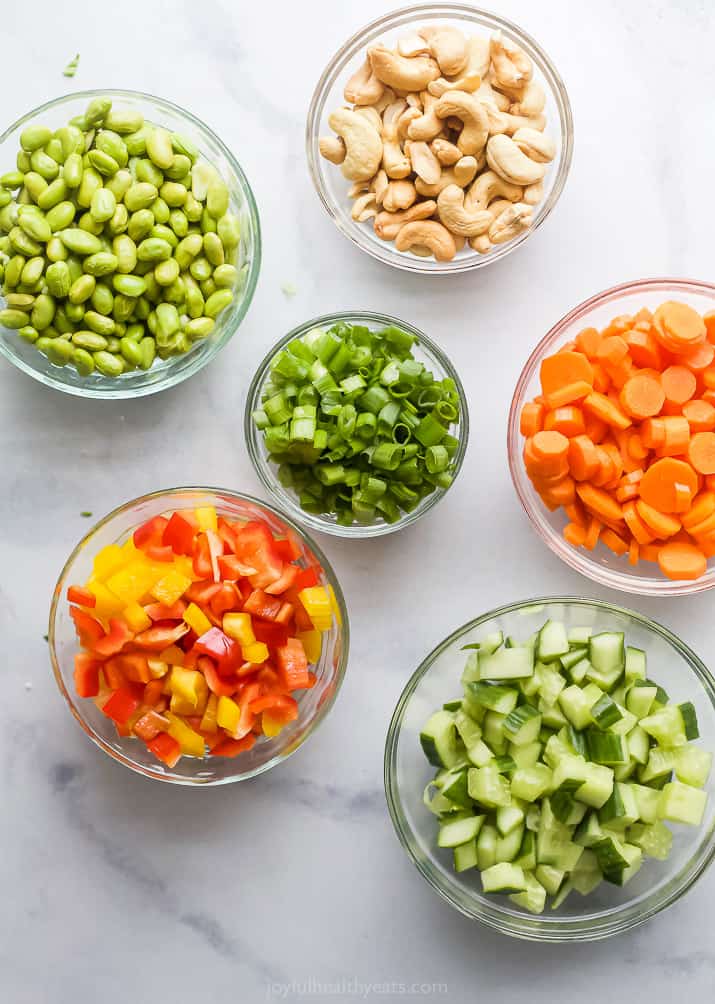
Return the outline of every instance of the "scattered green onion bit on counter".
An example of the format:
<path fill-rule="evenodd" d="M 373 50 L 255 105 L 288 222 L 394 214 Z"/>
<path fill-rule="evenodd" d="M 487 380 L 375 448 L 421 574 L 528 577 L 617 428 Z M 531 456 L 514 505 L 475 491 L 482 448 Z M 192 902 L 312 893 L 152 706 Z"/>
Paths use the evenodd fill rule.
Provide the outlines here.
<path fill-rule="evenodd" d="M 253 420 L 263 436 L 270 460 L 278 465 L 278 478 L 283 486 L 294 490 L 304 511 L 318 514 L 331 513 L 341 525 L 376 521 L 396 522 L 403 512 L 412 511 L 426 495 L 451 486 L 459 440 L 454 434 L 461 418 L 458 389 L 451 378 L 438 379 L 413 353 L 417 337 L 393 325 L 378 330 L 342 321 L 327 329 L 316 328 L 289 343 L 274 356 L 259 408 L 253 412 Z"/>
<path fill-rule="evenodd" d="M 80 54 L 78 52 L 71 61 L 70 60 L 66 66 L 63 71 L 63 76 L 70 78 L 74 77 L 78 68 L 80 58 Z"/>
<path fill-rule="evenodd" d="M 712 754 L 691 743 L 700 736 L 693 703 L 672 703 L 664 690 L 647 677 L 645 651 L 627 646 L 622 632 L 596 633 L 550 621 L 522 644 L 496 631 L 471 646 L 462 678 L 463 697 L 446 703 L 430 717 L 419 736 L 423 751 L 438 773 L 425 789 L 424 803 L 439 818 L 438 847 L 453 849 L 455 871 L 479 869 L 484 893 L 507 893 L 514 903 L 533 913 L 542 913 L 549 895 L 556 910 L 573 890 L 588 896 L 603 880 L 622 886 L 640 869 L 644 857 L 666 860 L 674 837 L 664 822 L 700 826 L 705 811 Z"/>
<path fill-rule="evenodd" d="M 87 518 L 92 517 L 93 513 L 91 511 L 85 510 L 80 512 L 80 516 Z"/>

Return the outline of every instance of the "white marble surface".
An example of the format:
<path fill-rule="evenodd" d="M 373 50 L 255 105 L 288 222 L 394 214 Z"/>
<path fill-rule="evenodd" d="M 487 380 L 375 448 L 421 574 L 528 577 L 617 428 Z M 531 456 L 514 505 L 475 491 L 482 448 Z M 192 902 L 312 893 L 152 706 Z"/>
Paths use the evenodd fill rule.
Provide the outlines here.
<path fill-rule="evenodd" d="M 505 423 L 512 387 L 529 350 L 551 324 L 581 299 L 617 281 L 657 273 L 712 278 L 712 162 L 715 155 L 713 9 L 705 0 L 578 3 L 508 0 L 498 8 L 539 38 L 567 81 L 576 121 L 576 151 L 570 179 L 554 215 L 526 247 L 487 271 L 451 280 L 420 280 L 380 266 L 353 248 L 324 215 L 308 179 L 303 150 L 304 116 L 314 82 L 331 53 L 355 28 L 393 5 L 369 0 L 358 6 L 318 0 L 268 5 L 215 0 L 123 0 L 109 17 L 107 3 L 40 0 L 3 5 L 3 125 L 60 92 L 99 86 L 133 87 L 170 97 L 214 126 L 244 164 L 260 205 L 265 239 L 264 267 L 250 315 L 220 360 L 179 389 L 133 403 L 87 403 L 44 389 L 3 362 L 0 368 L 0 630 L 4 653 L 0 737 L 4 768 L 0 789 L 0 1000 L 9 1004 L 103 1004 L 267 999 L 271 983 L 291 984 L 293 1000 L 360 999 L 353 993 L 320 993 L 319 982 L 447 984 L 448 993 L 391 994 L 406 999 L 515 999 L 521 992 L 536 1004 L 577 994 L 582 1001 L 621 1000 L 634 991 L 653 1001 L 710 999 L 715 963 L 712 936 L 713 872 L 671 911 L 618 941 L 565 949 L 512 942 L 460 917 L 433 894 L 404 856 L 387 816 L 382 787 L 383 739 L 396 698 L 420 658 L 453 627 L 498 603 L 542 593 L 571 592 L 630 602 L 577 577 L 540 544 L 517 505 L 505 462 Z M 261 493 L 242 440 L 242 410 L 250 375 L 270 344 L 294 324 L 324 311 L 363 305 L 412 320 L 437 338 L 455 361 L 471 396 L 473 433 L 462 477 L 442 504 L 418 525 L 378 543 L 323 541 L 346 591 L 354 638 L 347 680 L 331 716 L 305 749 L 270 775 L 237 787 L 197 791 L 150 784 L 109 761 L 83 737 L 55 689 L 43 639 L 49 595 L 64 558 L 87 526 L 80 510 L 101 514 L 144 491 L 186 483 L 216 484 Z M 706 660 L 713 637 L 711 595 L 691 599 L 630 601 L 681 633 Z M 64 80 L 60 70 L 78 49 L 82 62 L 75 81 Z M 280 290 L 282 281 L 294 281 L 299 292 L 289 299 Z"/>

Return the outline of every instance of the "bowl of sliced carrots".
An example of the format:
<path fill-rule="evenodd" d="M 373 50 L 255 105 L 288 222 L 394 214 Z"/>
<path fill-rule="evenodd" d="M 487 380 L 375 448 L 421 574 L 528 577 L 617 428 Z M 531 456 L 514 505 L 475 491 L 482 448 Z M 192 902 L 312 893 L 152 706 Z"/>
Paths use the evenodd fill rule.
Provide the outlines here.
<path fill-rule="evenodd" d="M 296 524 L 268 504 L 238 493 L 210 488 L 180 488 L 152 493 L 121 506 L 99 522 L 75 548 L 62 571 L 53 595 L 48 640 L 55 677 L 72 713 L 88 737 L 114 759 L 144 776 L 181 784 L 221 784 L 253 777 L 276 765 L 300 747 L 330 710 L 346 670 L 349 628 L 343 597 L 335 576 L 322 552 Z"/>
<path fill-rule="evenodd" d="M 603 585 L 629 592 L 651 595 L 683 595 L 715 586 L 715 393 L 715 285 L 695 280 L 656 278 L 627 283 L 605 290 L 576 307 L 549 331 L 527 361 L 516 387 L 509 416 L 508 451 L 511 474 L 519 498 L 538 534 L 566 564 Z"/>

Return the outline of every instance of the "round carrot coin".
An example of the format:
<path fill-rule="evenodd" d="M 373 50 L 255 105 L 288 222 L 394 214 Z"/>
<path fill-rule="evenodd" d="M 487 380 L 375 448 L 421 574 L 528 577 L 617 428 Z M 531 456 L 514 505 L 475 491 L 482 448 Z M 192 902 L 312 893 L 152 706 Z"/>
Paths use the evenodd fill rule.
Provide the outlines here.
<path fill-rule="evenodd" d="M 626 381 L 620 393 L 620 404 L 624 411 L 632 417 L 641 420 L 659 415 L 666 397 L 662 384 L 657 380 L 649 376 L 639 374 Z"/>
<path fill-rule="evenodd" d="M 640 492 L 641 498 L 654 508 L 664 513 L 673 513 L 678 512 L 678 493 L 676 486 L 681 485 L 689 492 L 691 497 L 697 493 L 698 481 L 696 472 L 690 464 L 676 458 L 663 458 L 651 465 L 640 480 Z"/>
<path fill-rule="evenodd" d="M 662 573 L 672 580 L 694 580 L 705 574 L 707 567 L 707 560 L 704 554 L 694 544 L 678 541 L 673 541 L 661 546 L 658 555 L 658 563 Z"/>
<path fill-rule="evenodd" d="M 677 354 L 686 354 L 692 351 L 706 339 L 706 326 L 701 316 L 691 307 L 687 304 L 675 301 L 667 301 L 656 310 L 653 317 L 653 326 L 659 341 L 670 351 Z"/>
<path fill-rule="evenodd" d="M 668 367 L 662 374 L 661 381 L 665 401 L 674 406 L 680 407 L 692 398 L 696 392 L 697 384 L 696 377 L 692 371 L 684 366 L 676 365 Z"/>
<path fill-rule="evenodd" d="M 687 453 L 688 459 L 695 470 L 702 474 L 715 474 L 715 432 L 699 432 L 692 437 L 688 446 Z"/>

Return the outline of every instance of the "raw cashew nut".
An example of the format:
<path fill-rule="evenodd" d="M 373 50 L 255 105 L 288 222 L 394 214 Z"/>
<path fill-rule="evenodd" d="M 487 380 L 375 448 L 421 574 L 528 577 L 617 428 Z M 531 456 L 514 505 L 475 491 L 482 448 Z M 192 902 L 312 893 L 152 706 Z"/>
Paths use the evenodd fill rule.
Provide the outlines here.
<path fill-rule="evenodd" d="M 379 101 L 384 91 L 384 85 L 374 74 L 367 58 L 362 66 L 351 76 L 344 88 L 344 97 L 347 102 L 356 105 L 372 105 Z"/>
<path fill-rule="evenodd" d="M 437 261 L 448 261 L 453 259 L 456 254 L 456 246 L 453 236 L 445 226 L 435 220 L 422 220 L 405 224 L 399 231 L 395 240 L 395 246 L 398 251 L 408 251 L 413 245 L 428 247 Z"/>
<path fill-rule="evenodd" d="M 554 159 L 556 152 L 555 144 L 552 138 L 548 137 L 542 132 L 529 128 L 520 128 L 512 136 L 513 141 L 525 155 L 535 162 L 548 163 Z"/>
<path fill-rule="evenodd" d="M 437 184 L 441 175 L 441 165 L 427 143 L 421 141 L 417 142 L 410 142 L 408 152 L 412 168 L 419 178 L 427 184 Z"/>
<path fill-rule="evenodd" d="M 529 185 L 542 179 L 546 171 L 544 163 L 537 163 L 525 155 L 511 138 L 501 134 L 490 137 L 486 150 L 487 162 L 490 168 L 506 181 L 520 185 Z"/>
<path fill-rule="evenodd" d="M 443 120 L 437 116 L 435 111 L 437 99 L 428 92 L 422 92 L 423 111 L 422 115 L 412 119 L 408 127 L 407 134 L 411 140 L 422 141 L 430 141 L 439 135 L 443 128 Z"/>
<path fill-rule="evenodd" d="M 490 52 L 494 79 L 498 86 L 510 88 L 521 88 L 531 79 L 533 71 L 531 60 L 522 49 L 509 39 L 505 38 L 499 30 L 492 37 L 490 43 Z"/>
<path fill-rule="evenodd" d="M 493 221 L 488 231 L 489 239 L 495 244 L 507 242 L 531 226 L 533 219 L 533 207 L 522 203 L 517 203 L 510 206 Z"/>
<path fill-rule="evenodd" d="M 382 207 L 389 212 L 395 212 L 407 209 L 414 204 L 417 197 L 417 193 L 414 185 L 411 181 L 405 180 L 395 180 L 389 182 L 382 199 Z"/>
<path fill-rule="evenodd" d="M 443 225 L 453 233 L 466 237 L 471 237 L 488 231 L 493 221 L 492 215 L 486 210 L 469 211 L 465 206 L 465 194 L 462 188 L 456 185 L 449 185 L 438 195 L 437 204 L 439 218 Z"/>
<path fill-rule="evenodd" d="M 364 222 L 368 219 L 377 215 L 377 207 L 375 195 L 372 191 L 359 196 L 355 201 L 351 213 L 352 219 L 360 222 Z"/>
<path fill-rule="evenodd" d="M 378 213 L 373 224 L 376 235 L 382 240 L 394 240 L 400 230 L 405 224 L 415 221 L 428 219 L 437 209 L 436 201 L 427 200 L 414 205 L 407 210 L 395 213 L 384 211 Z"/>
<path fill-rule="evenodd" d="M 371 188 L 375 195 L 376 199 L 376 203 L 378 207 L 381 205 L 389 183 L 387 175 L 384 169 L 380 169 L 372 180 Z"/>
<path fill-rule="evenodd" d="M 358 114 L 364 117 L 371 124 L 378 134 L 381 134 L 382 128 L 382 120 L 380 115 L 377 111 L 374 106 L 358 106 L 353 110 Z"/>
<path fill-rule="evenodd" d="M 544 185 L 542 180 L 524 188 L 522 201 L 529 205 L 536 206 L 543 200 L 544 194 Z"/>
<path fill-rule="evenodd" d="M 341 171 L 348 180 L 357 181 L 371 179 L 378 170 L 383 152 L 383 144 L 379 134 L 364 117 L 349 109 L 342 108 L 332 113 L 329 118 L 329 124 L 335 133 L 343 139 L 346 147 L 346 155 L 341 165 Z"/>
<path fill-rule="evenodd" d="M 510 113 L 516 115 L 521 115 L 527 117 L 533 117 L 540 114 L 544 110 L 546 97 L 543 89 L 537 81 L 532 78 L 527 84 L 522 94 L 517 102 L 512 104 L 509 108 Z"/>
<path fill-rule="evenodd" d="M 406 178 L 412 171 L 410 160 L 405 153 L 397 140 L 385 137 L 383 140 L 383 152 L 382 165 L 387 175 L 390 179 L 399 179 Z"/>
<path fill-rule="evenodd" d="M 353 199 L 362 194 L 371 190 L 371 182 L 368 180 L 358 181 L 353 183 L 348 190 L 348 197 Z"/>
<path fill-rule="evenodd" d="M 488 79 L 483 79 L 478 90 L 475 92 L 475 96 L 486 105 L 498 111 L 506 111 L 510 108 L 510 103 L 508 98 L 492 88 Z"/>
<path fill-rule="evenodd" d="M 343 164 L 346 154 L 346 148 L 342 138 L 338 137 L 329 136 L 319 138 L 319 149 L 320 153 L 324 158 L 337 165 Z"/>
<path fill-rule="evenodd" d="M 469 93 L 473 93 L 477 91 L 481 85 L 481 77 L 477 74 L 461 76 L 451 82 L 442 76 L 431 83 L 428 88 L 429 93 L 436 97 L 440 97 L 444 94 L 451 90 L 460 90 Z"/>
<path fill-rule="evenodd" d="M 487 141 L 489 133 L 489 125 L 485 107 L 470 93 L 458 91 L 451 91 L 443 95 L 439 100 L 436 107 L 436 114 L 441 118 L 456 117 L 464 124 L 457 140 L 457 145 L 463 154 L 476 155 L 483 149 Z"/>
<path fill-rule="evenodd" d="M 428 56 L 431 55 L 431 47 L 425 39 L 415 32 L 401 37 L 397 43 L 397 50 L 400 55 L 406 58 L 411 58 L 424 55 Z"/>
<path fill-rule="evenodd" d="M 457 185 L 461 188 L 466 188 L 476 175 L 478 168 L 478 161 L 470 156 L 461 158 L 453 167 L 442 171 L 440 178 L 435 184 L 430 185 L 417 178 L 415 182 L 415 188 L 420 195 L 430 198 L 436 198 L 448 185 Z"/>
<path fill-rule="evenodd" d="M 470 211 L 487 209 L 496 197 L 501 197 L 507 199 L 511 202 L 517 202 L 522 198 L 523 190 L 521 186 L 513 184 L 505 180 L 493 171 L 489 170 L 479 176 L 470 187 L 465 200 L 465 205 Z"/>
<path fill-rule="evenodd" d="M 384 109 L 382 113 L 383 131 L 386 134 L 396 135 L 396 130 L 397 124 L 401 116 L 407 111 L 408 107 L 407 101 L 402 98 L 397 98 Z"/>
<path fill-rule="evenodd" d="M 422 114 L 420 110 L 413 106 L 406 109 L 399 118 L 396 125 L 396 134 L 399 139 L 404 140 L 409 134 L 409 129 L 412 123 L 422 118 Z"/>
<path fill-rule="evenodd" d="M 426 56 L 416 56 L 412 58 L 406 58 L 382 45 L 377 45 L 368 50 L 368 57 L 374 74 L 383 83 L 388 85 L 394 89 L 409 92 L 418 92 L 425 89 L 429 82 L 437 78 L 440 74 L 438 66 L 433 58 Z"/>
<path fill-rule="evenodd" d="M 489 239 L 488 234 L 485 233 L 469 239 L 469 243 L 471 248 L 481 254 L 486 254 L 493 248 L 493 244 Z"/>
<path fill-rule="evenodd" d="M 432 54 L 436 60 L 442 73 L 446 76 L 455 76 L 460 74 L 467 66 L 469 55 L 466 36 L 458 29 L 447 25 L 428 25 L 419 29 L 418 34 L 429 43 Z"/>
<path fill-rule="evenodd" d="M 436 137 L 431 144 L 431 148 L 442 165 L 451 166 L 455 164 L 462 156 L 462 152 L 456 145 L 441 137 Z"/>
<path fill-rule="evenodd" d="M 469 36 L 467 44 L 469 56 L 467 70 L 467 74 L 476 74 L 483 78 L 487 75 L 490 66 L 491 58 L 491 48 L 490 39 L 482 35 Z"/>
<path fill-rule="evenodd" d="M 483 36 L 473 36 L 467 39 L 467 48 L 468 54 L 467 65 L 459 79 L 447 80 L 443 76 L 428 85 L 429 92 L 438 97 L 449 90 L 462 90 L 468 92 L 475 92 L 480 86 L 482 80 L 486 75 L 489 69 L 490 61 L 489 39 Z"/>
<path fill-rule="evenodd" d="M 382 96 L 378 101 L 374 103 L 374 107 L 379 114 L 382 115 L 386 108 L 396 101 L 396 96 L 393 90 L 389 87 L 385 87 Z"/>

